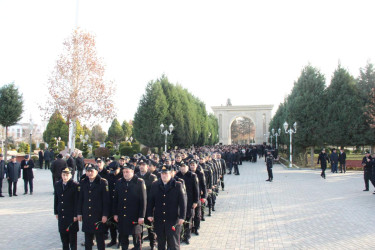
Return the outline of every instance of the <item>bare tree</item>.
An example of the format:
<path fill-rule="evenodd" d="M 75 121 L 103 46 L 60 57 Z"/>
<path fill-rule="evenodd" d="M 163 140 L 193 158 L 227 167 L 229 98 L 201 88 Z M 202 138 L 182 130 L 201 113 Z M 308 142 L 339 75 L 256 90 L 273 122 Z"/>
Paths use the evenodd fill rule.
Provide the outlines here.
<path fill-rule="evenodd" d="M 64 41 L 64 48 L 48 81 L 48 91 L 51 98 L 48 98 L 46 106 L 42 107 L 48 115 L 52 114 L 55 110 L 59 110 L 69 125 L 69 148 L 71 152 L 75 147 L 75 129 L 76 120 L 79 119 L 88 121 L 92 118 L 108 121 L 115 117 L 113 97 L 114 91 L 113 81 L 106 82 L 104 79 L 105 68 L 101 58 L 98 58 L 96 49 L 95 38 L 92 34 L 76 29 L 69 38 Z"/>

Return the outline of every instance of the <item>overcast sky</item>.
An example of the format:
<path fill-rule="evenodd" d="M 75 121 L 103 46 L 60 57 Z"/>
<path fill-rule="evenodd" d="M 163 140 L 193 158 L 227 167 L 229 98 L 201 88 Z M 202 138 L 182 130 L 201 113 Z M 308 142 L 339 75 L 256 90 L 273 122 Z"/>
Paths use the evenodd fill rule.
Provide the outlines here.
<path fill-rule="evenodd" d="M 171 82 L 180 84 L 206 103 L 208 112 L 212 112 L 210 107 L 225 104 L 227 98 L 231 99 L 233 105 L 274 104 L 274 112 L 292 88 L 303 67 L 309 63 L 319 68 L 326 77 L 328 86 L 332 74 L 339 63 L 357 78 L 360 67 L 364 67 L 368 61 L 375 62 L 375 1 L 301 1 L 217 1 L 176 1 L 107 1 L 79 0 L 78 17 L 78 26 L 96 35 L 98 53 L 106 65 L 106 78 L 115 81 L 117 89 L 115 96 L 119 121 L 132 119 L 148 82 L 166 74 Z M 41 122 L 41 114 L 37 105 L 46 101 L 47 80 L 63 47 L 62 42 L 71 35 L 76 23 L 76 0 L 53 1 L 0 0 L 0 86 L 14 81 L 23 94 L 25 102 L 24 120 L 29 121 L 31 110 L 33 120 Z"/>

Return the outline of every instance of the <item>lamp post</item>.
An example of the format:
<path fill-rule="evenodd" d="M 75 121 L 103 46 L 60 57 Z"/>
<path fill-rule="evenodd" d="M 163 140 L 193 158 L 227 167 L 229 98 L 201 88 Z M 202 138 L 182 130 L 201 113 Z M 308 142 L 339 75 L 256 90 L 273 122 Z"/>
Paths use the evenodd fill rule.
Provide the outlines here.
<path fill-rule="evenodd" d="M 267 145 L 268 140 L 269 132 L 266 132 L 266 134 L 264 134 L 266 143 Z"/>
<path fill-rule="evenodd" d="M 160 126 L 161 134 L 164 134 L 165 136 L 165 152 L 167 152 L 167 136 L 172 134 L 172 132 L 174 128 L 173 124 L 170 124 L 169 127 L 169 131 L 167 130 L 163 131 L 164 127 L 164 126 L 162 123 Z"/>
<path fill-rule="evenodd" d="M 295 133 L 296 133 L 297 126 L 297 122 L 296 122 L 293 124 L 294 130 L 292 128 L 288 129 L 288 123 L 286 122 L 283 124 L 285 132 L 287 135 L 289 132 L 290 138 L 290 162 L 289 167 L 292 167 L 292 134 Z"/>
<path fill-rule="evenodd" d="M 272 133 L 274 137 L 275 135 L 275 142 L 276 140 L 275 144 L 276 142 L 275 148 L 278 149 L 277 138 L 277 137 L 281 135 L 281 129 L 279 128 L 275 134 L 275 131 L 272 127 Z"/>
<path fill-rule="evenodd" d="M 32 135 L 33 125 L 31 117 L 30 120 L 30 157 L 31 159 L 32 145 Z"/>
<path fill-rule="evenodd" d="M 271 140 L 271 149 L 273 146 L 273 134 L 270 133 L 270 136 L 269 136 Z"/>
<path fill-rule="evenodd" d="M 61 137 L 56 138 L 55 136 L 56 143 L 57 149 L 58 151 L 59 142 L 61 141 Z"/>

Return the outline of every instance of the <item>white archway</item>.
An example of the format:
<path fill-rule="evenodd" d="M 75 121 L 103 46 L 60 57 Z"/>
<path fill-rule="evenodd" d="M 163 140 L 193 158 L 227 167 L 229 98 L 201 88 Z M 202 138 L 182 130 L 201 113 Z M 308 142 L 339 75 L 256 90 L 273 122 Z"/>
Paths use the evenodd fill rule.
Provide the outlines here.
<path fill-rule="evenodd" d="M 229 131 L 228 132 L 231 143 L 232 143 L 233 139 L 232 141 L 232 127 L 233 123 L 237 118 L 241 118 L 242 117 L 247 118 L 254 124 L 255 130 L 256 131 L 257 127 L 256 129 L 255 123 L 252 117 L 251 117 L 247 115 L 237 115 L 232 118 L 231 119 L 228 126 Z"/>
<path fill-rule="evenodd" d="M 226 145 L 231 145 L 231 125 L 234 120 L 239 117 L 247 117 L 254 123 L 255 127 L 255 143 L 258 144 L 265 142 L 264 134 L 268 131 L 269 124 L 271 117 L 271 112 L 273 108 L 273 105 L 251 105 L 247 106 L 217 106 L 211 107 L 215 115 L 218 119 L 219 127 L 219 143 Z"/>

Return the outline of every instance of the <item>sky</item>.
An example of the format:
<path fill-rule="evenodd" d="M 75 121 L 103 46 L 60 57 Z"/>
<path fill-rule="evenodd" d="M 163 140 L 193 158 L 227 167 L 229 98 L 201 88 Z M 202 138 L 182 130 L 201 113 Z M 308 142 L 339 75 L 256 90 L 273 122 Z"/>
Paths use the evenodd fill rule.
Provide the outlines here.
<path fill-rule="evenodd" d="M 43 114 L 38 107 L 46 102 L 48 79 L 63 48 L 63 41 L 71 35 L 76 25 L 96 36 L 98 54 L 106 65 L 105 79 L 114 81 L 117 90 L 114 96 L 117 109 L 117 117 L 120 122 L 133 119 L 147 83 L 165 74 L 172 83 L 178 83 L 205 102 L 208 112 L 212 112 L 210 107 L 224 105 L 229 97 L 233 105 L 250 105 L 273 104 L 275 113 L 278 106 L 290 92 L 303 67 L 309 64 L 318 68 L 326 76 L 327 86 L 339 63 L 355 77 L 359 75 L 359 69 L 369 62 L 375 63 L 375 1 L 333 1 L 302 1 L 233 1 L 210 0 L 172 1 L 126 1 L 64 0 L 60 1 L 0 0 L 0 86 L 14 82 L 24 96 L 25 110 L 22 120 L 28 122 L 31 116 L 34 122 L 41 123 Z M 110 124 L 101 124 L 106 130 Z"/>

